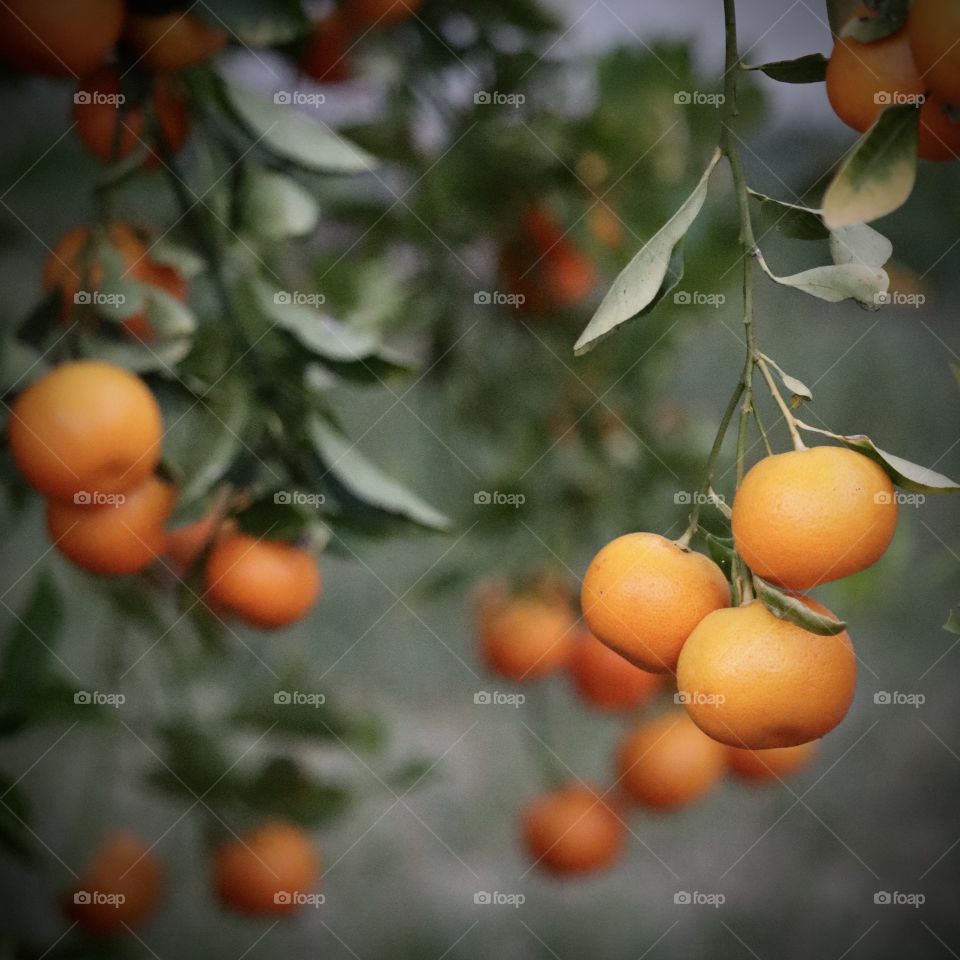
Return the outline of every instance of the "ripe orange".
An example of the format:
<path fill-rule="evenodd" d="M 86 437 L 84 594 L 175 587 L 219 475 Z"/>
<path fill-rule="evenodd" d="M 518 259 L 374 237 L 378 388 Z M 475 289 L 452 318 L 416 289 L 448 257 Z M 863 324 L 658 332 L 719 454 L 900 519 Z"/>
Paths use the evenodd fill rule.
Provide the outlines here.
<path fill-rule="evenodd" d="M 47 496 L 72 502 L 76 493 L 120 493 L 140 484 L 153 474 L 159 460 L 163 427 L 159 405 L 142 380 L 124 369 L 97 361 L 80 361 L 64 364 L 39 379 L 20 394 L 12 408 L 9 427 L 9 441 L 14 460 L 28 482 Z"/>
<path fill-rule="evenodd" d="M 851 37 L 838 38 L 828 64 L 826 83 L 827 94 L 833 110 L 842 121 L 859 132 L 865 132 L 875 121 L 886 107 L 922 95 L 927 88 L 914 62 L 910 47 L 910 40 L 906 27 L 877 42 L 864 44 Z"/>
<path fill-rule="evenodd" d="M 576 626 L 569 606 L 563 598 L 552 595 L 529 594 L 515 597 L 502 596 L 492 597 L 482 604 L 478 614 L 479 646 L 489 668 L 504 678 L 517 682 L 536 680 L 562 668 L 568 661 L 573 649 Z"/>
<path fill-rule="evenodd" d="M 812 741 L 796 746 L 768 749 L 755 751 L 732 747 L 727 748 L 728 768 L 741 779 L 751 782 L 781 781 L 811 763 L 819 751 L 819 741 Z"/>
<path fill-rule="evenodd" d="M 127 926 L 136 926 L 154 909 L 161 896 L 162 874 L 160 865 L 147 845 L 130 833 L 118 831 L 105 836 L 64 905 L 67 916 L 87 933 L 100 936 L 123 933 Z"/>
<path fill-rule="evenodd" d="M 137 65 L 156 72 L 174 72 L 204 61 L 215 55 L 228 43 L 227 33 L 186 11 L 179 11 L 159 16 L 129 15 L 124 27 L 123 36 L 137 56 Z"/>
<path fill-rule="evenodd" d="M 960 117 L 960 113 L 954 110 L 953 116 L 948 111 L 952 109 L 943 101 L 934 96 L 929 95 L 920 112 L 919 123 L 919 137 L 918 152 L 920 157 L 929 161 L 942 162 L 960 159 L 960 122 L 953 117 Z"/>
<path fill-rule="evenodd" d="M 44 266 L 42 282 L 45 291 L 61 290 L 63 317 L 68 317 L 75 307 L 75 297 L 82 289 L 89 293 L 101 289 L 104 279 L 104 266 L 90 250 L 91 232 L 89 228 L 82 226 L 70 231 L 55 245 Z M 187 296 L 186 282 L 175 268 L 157 263 L 150 258 L 148 249 L 132 227 L 125 223 L 113 222 L 107 229 L 108 244 L 117 250 L 123 262 L 125 276 L 164 290 L 181 301 L 185 301 Z M 143 311 L 123 320 L 122 325 L 129 333 L 141 340 L 150 341 L 156 336 Z"/>
<path fill-rule="evenodd" d="M 347 0 L 344 6 L 344 14 L 356 28 L 365 29 L 372 27 L 385 27 L 413 17 L 422 4 L 423 0 Z"/>
<path fill-rule="evenodd" d="M 150 122 L 148 126 L 147 113 L 143 105 L 120 104 L 114 101 L 104 102 L 104 98 L 114 98 L 120 95 L 119 73 L 115 66 L 105 66 L 80 79 L 79 90 L 90 98 L 90 102 L 74 103 L 73 116 L 79 139 L 89 150 L 106 162 L 123 159 L 145 143 L 149 145 L 151 153 L 147 160 L 148 167 L 158 165 L 163 152 L 158 146 L 157 128 L 172 153 L 178 152 L 186 140 L 189 130 L 189 119 L 186 102 L 167 77 L 159 76 L 153 82 L 150 103 Z"/>
<path fill-rule="evenodd" d="M 797 591 L 851 575 L 872 565 L 885 553 L 895 533 L 898 511 L 894 486 L 882 467 L 864 455 L 842 447 L 825 446 L 769 456 L 758 462 L 747 474 L 735 497 L 732 514 L 732 528 L 737 550 L 754 573 L 774 583 Z"/>
<path fill-rule="evenodd" d="M 522 813 L 521 828 L 523 845 L 536 864 L 557 875 L 579 874 L 601 869 L 610 865 L 620 856 L 625 846 L 626 828 L 598 791 L 590 787 L 576 784 L 540 796 L 529 802 Z"/>
<path fill-rule="evenodd" d="M 241 533 L 229 533 L 217 540 L 209 554 L 205 570 L 205 597 L 212 607 L 234 614 L 253 625 L 266 629 L 285 626 L 301 619 L 308 613 L 320 593 L 321 577 L 317 562 L 312 552 L 284 542 L 257 539 Z"/>
<path fill-rule="evenodd" d="M 925 84 L 940 100 L 960 105 L 960 47 L 957 42 L 960 37 L 960 5 L 954 0 L 912 0 L 907 28 L 913 57 Z"/>
<path fill-rule="evenodd" d="M 176 502 L 176 491 L 174 487 L 154 477 L 137 487 L 115 496 L 118 502 L 101 505 L 89 505 L 50 500 L 47 505 L 47 527 L 55 546 L 76 565 L 90 572 L 100 574 L 121 575 L 139 572 L 152 564 L 166 548 L 167 536 L 165 526 Z"/>
<path fill-rule="evenodd" d="M 617 768 L 619 780 L 630 798 L 644 807 L 662 811 L 672 810 L 697 800 L 710 791 L 723 775 L 726 759 L 723 747 L 699 730 L 683 710 L 675 709 L 639 726 L 621 741 L 617 754 Z"/>
<path fill-rule="evenodd" d="M 664 537 L 650 533 L 633 533 L 618 538 L 605 546 L 593 559 L 584 577 L 581 592 L 581 607 L 588 626 L 597 637 L 642 669 L 657 673 L 670 672 L 675 668 L 681 648 L 692 630 L 706 615 L 730 603 L 729 586 L 720 568 L 705 556 L 684 549 Z"/>
<path fill-rule="evenodd" d="M 315 23 L 306 42 L 300 58 L 300 68 L 305 74 L 318 81 L 329 83 L 340 83 L 350 78 L 351 70 L 348 55 L 353 39 L 352 32 L 345 16 L 341 11 L 337 10 Z"/>
<path fill-rule="evenodd" d="M 315 891 L 320 878 L 321 862 L 310 837 L 304 830 L 292 824 L 279 821 L 268 821 L 246 836 L 223 843 L 214 853 L 214 876 L 217 893 L 224 904 L 242 913 L 256 915 L 283 915 L 296 910 L 300 904 L 298 899 Z"/>
<path fill-rule="evenodd" d="M 0 58 L 16 68 L 27 72 L 70 76 L 77 76 L 101 64 L 119 38 L 123 21 L 124 5 L 122 0 L 5 0 L 0 6 Z"/>
<path fill-rule="evenodd" d="M 587 631 L 583 629 L 576 643 L 570 662 L 570 672 L 576 688 L 584 701 L 599 709 L 609 711 L 623 711 L 635 709 L 650 698 L 660 687 L 662 676 L 639 669 Z"/>
<path fill-rule="evenodd" d="M 678 685 L 692 719 L 710 736 L 727 745 L 754 750 L 795 746 L 821 738 L 842 721 L 853 699 L 856 681 L 856 658 L 851 641 L 846 631 L 834 636 L 817 636 L 786 620 L 778 619 L 758 600 L 741 607 L 717 611 L 706 618 L 693 632 L 681 652 L 677 673 Z M 833 613 L 806 596 L 802 601 L 818 613 L 833 617 Z"/>

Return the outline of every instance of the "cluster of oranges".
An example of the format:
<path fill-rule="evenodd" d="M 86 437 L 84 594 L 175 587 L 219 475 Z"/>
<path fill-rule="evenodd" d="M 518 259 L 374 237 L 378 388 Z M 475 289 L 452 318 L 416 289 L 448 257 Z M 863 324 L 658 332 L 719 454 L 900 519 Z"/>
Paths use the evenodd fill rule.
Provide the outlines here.
<path fill-rule="evenodd" d="M 10 411 L 9 443 L 14 460 L 26 480 L 47 498 L 46 516 L 49 533 L 58 550 L 79 567 L 96 574 L 121 575 L 141 572 L 167 553 L 169 567 L 185 576 L 197 562 L 203 561 L 204 598 L 211 607 L 263 628 L 281 627 L 304 617 L 320 593 L 320 573 L 314 554 L 295 545 L 246 535 L 217 511 L 188 526 L 171 531 L 167 528 L 177 500 L 176 487 L 158 474 L 164 425 L 157 401 L 145 383 L 131 372 L 99 361 L 77 361 L 60 365 L 21 392 Z"/>
<path fill-rule="evenodd" d="M 321 874 L 321 862 L 310 836 L 301 828 L 289 822 L 270 819 L 244 836 L 236 836 L 217 845 L 212 854 L 213 884 L 221 903 L 247 916 L 278 917 L 296 911 L 317 888 Z M 65 901 L 65 910 L 69 918 L 88 934 L 99 937 L 120 934 L 146 920 L 162 899 L 164 871 L 152 848 L 130 832 L 118 830 L 105 835 Z"/>
<path fill-rule="evenodd" d="M 960 30 L 960 6 L 940 0 L 912 0 L 906 23 L 890 35 L 869 43 L 863 42 L 848 34 L 857 22 L 874 18 L 878 12 L 864 7 L 855 14 L 837 40 L 827 68 L 827 93 L 834 111 L 847 125 L 860 132 L 866 132 L 887 106 L 911 103 L 922 104 L 919 115 L 919 156 L 930 161 L 946 161 L 960 158 L 960 55 L 956 43 Z"/>

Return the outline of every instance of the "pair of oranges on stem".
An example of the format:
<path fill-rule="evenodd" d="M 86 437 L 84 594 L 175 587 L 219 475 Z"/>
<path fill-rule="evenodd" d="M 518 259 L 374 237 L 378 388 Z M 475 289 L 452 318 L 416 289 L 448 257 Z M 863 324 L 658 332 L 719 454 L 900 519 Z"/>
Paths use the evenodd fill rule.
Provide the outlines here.
<path fill-rule="evenodd" d="M 224 905 L 245 915 L 262 917 L 281 916 L 291 913 L 317 888 L 321 873 L 321 862 L 311 838 L 302 828 L 284 821 L 270 820 L 243 836 L 236 836 L 217 845 L 212 852 L 213 885 L 220 900 Z M 155 910 L 163 896 L 164 870 L 152 847 L 128 830 L 114 830 L 104 837 L 65 901 L 65 913 L 87 934 L 98 936 L 121 934 L 145 921 Z"/>
<path fill-rule="evenodd" d="M 216 511 L 185 527 L 171 531 L 167 528 L 178 498 L 175 486 L 158 474 L 164 427 L 160 406 L 145 383 L 129 371 L 98 361 L 78 361 L 63 364 L 43 376 L 17 396 L 11 412 L 8 435 L 13 458 L 24 478 L 47 498 L 47 528 L 56 547 L 77 566 L 99 575 L 138 574 L 166 554 L 170 568 L 181 577 L 199 562 L 203 561 L 203 597 L 210 606 L 264 629 L 284 626 L 305 617 L 320 593 L 321 579 L 316 559 L 310 551 L 284 541 L 259 539 L 243 533 Z"/>

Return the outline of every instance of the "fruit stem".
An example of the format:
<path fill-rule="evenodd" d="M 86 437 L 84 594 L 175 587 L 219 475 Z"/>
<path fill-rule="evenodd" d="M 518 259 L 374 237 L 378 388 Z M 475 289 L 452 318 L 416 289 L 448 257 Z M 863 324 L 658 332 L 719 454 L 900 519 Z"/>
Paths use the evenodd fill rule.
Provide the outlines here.
<path fill-rule="evenodd" d="M 793 445 L 795 450 L 803 450 L 807 449 L 799 433 L 797 421 L 785 400 L 775 381 L 765 358 L 762 354 L 758 354 L 755 359 L 756 364 L 764 378 L 773 397 L 779 407 L 788 427 Z"/>

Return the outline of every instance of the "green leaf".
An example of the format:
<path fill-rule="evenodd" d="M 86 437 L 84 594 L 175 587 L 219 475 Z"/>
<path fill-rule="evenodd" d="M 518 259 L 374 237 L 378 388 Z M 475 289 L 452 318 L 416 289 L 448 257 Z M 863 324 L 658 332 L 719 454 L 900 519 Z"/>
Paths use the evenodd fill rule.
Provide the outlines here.
<path fill-rule="evenodd" d="M 722 538 L 708 532 L 704 536 L 710 558 L 730 577 L 736 552 L 733 540 L 729 538 Z"/>
<path fill-rule="evenodd" d="M 749 193 L 760 203 L 762 212 L 766 213 L 774 228 L 792 238 L 804 240 L 824 240 L 831 234 L 822 221 L 821 211 L 799 205 L 784 202 L 750 189 Z"/>
<path fill-rule="evenodd" d="M 807 606 L 799 599 L 786 593 L 754 575 L 753 580 L 758 597 L 777 618 L 787 620 L 814 634 L 824 636 L 834 636 L 846 630 L 846 623 L 818 613 Z"/>
<path fill-rule="evenodd" d="M 830 244 L 831 254 L 835 264 L 857 263 L 878 269 L 883 268 L 893 255 L 893 246 L 890 240 L 867 224 L 857 224 L 838 228 L 830 233 Z"/>
<path fill-rule="evenodd" d="M 384 474 L 361 454 L 351 442 L 324 420 L 315 416 L 308 421 L 308 429 L 318 455 L 326 471 L 342 484 L 353 497 L 376 509 L 403 517 L 429 529 L 446 530 L 450 525 L 449 519 L 394 480 Z"/>
<path fill-rule="evenodd" d="M 911 104 L 888 107 L 850 153 L 826 192 L 824 200 L 824 221 L 831 231 L 846 226 L 873 221 L 896 210 L 909 198 L 916 181 L 919 109 Z"/>
<path fill-rule="evenodd" d="M 949 615 L 947 621 L 944 625 L 943 629 L 954 634 L 960 635 L 960 614 L 956 610 L 952 610 Z"/>
<path fill-rule="evenodd" d="M 306 507 L 301 507 L 292 502 L 292 491 L 284 491 L 279 494 L 271 494 L 256 501 L 235 517 L 240 529 L 254 537 L 268 537 L 272 540 L 296 541 L 302 537 L 308 526 L 316 520 L 316 516 L 311 516 Z"/>
<path fill-rule="evenodd" d="M 218 383 L 215 391 L 205 396 L 196 396 L 173 385 L 162 391 L 164 416 L 167 431 L 164 440 L 164 463 L 178 485 L 181 503 L 185 505 L 206 495 L 226 474 L 236 458 L 245 448 L 244 437 L 251 414 L 248 397 L 243 383 L 237 377 L 227 377 Z"/>
<path fill-rule="evenodd" d="M 860 0 L 827 0 L 827 11 L 830 27 L 833 34 L 837 35 L 859 5 Z"/>
<path fill-rule="evenodd" d="M 261 816 L 287 819 L 309 828 L 316 827 L 344 813 L 348 807 L 352 798 L 351 792 L 344 786 L 320 783 L 292 758 L 282 756 L 271 758 L 251 780 L 244 791 L 243 800 Z"/>
<path fill-rule="evenodd" d="M 822 54 L 817 53 L 804 56 L 796 59 L 777 61 L 744 68 L 751 71 L 760 71 L 775 80 L 786 83 L 801 84 L 820 82 L 825 81 L 828 61 Z"/>
<path fill-rule="evenodd" d="M 307 169 L 324 172 L 357 173 L 370 170 L 376 166 L 375 158 L 342 137 L 329 127 L 311 119 L 290 105 L 275 102 L 225 81 L 224 88 L 229 102 L 241 121 L 257 141 L 262 143 L 279 155 Z"/>
<path fill-rule="evenodd" d="M 671 264 L 676 266 L 675 251 L 702 209 L 708 193 L 709 179 L 721 156 L 717 149 L 695 189 L 670 220 L 649 240 L 618 277 L 574 347 L 575 354 L 583 355 L 617 328 L 663 298 L 665 283 L 670 283 Z"/>
<path fill-rule="evenodd" d="M 242 196 L 243 223 L 245 227 L 264 239 L 277 241 L 309 234 L 315 229 L 319 218 L 319 207 L 312 194 L 291 177 L 268 170 L 253 169 L 245 180 Z"/>
<path fill-rule="evenodd" d="M 295 40 L 309 29 L 309 20 L 304 13 L 301 3 L 296 0 L 205 0 L 190 11 L 208 22 L 225 30 L 244 46 L 255 48 L 281 45 Z"/>
<path fill-rule="evenodd" d="M 872 309 L 877 309 L 889 287 L 889 277 L 885 272 L 862 264 L 852 263 L 813 268 L 794 275 L 783 277 L 776 276 L 762 260 L 761 265 L 769 277 L 777 283 L 832 303 L 853 299 Z"/>
<path fill-rule="evenodd" d="M 813 397 L 811 390 L 801 381 L 785 372 L 777 363 L 764 354 L 763 358 L 767 365 L 775 371 L 783 384 L 795 400 L 812 401 Z"/>
<path fill-rule="evenodd" d="M 214 736 L 195 728 L 173 727 L 161 732 L 163 764 L 150 774 L 150 781 L 157 787 L 174 796 L 192 799 L 202 797 L 206 803 L 213 805 L 219 800 L 230 796 L 235 787 L 231 764 L 220 749 L 219 740 Z"/>
<path fill-rule="evenodd" d="M 832 438 L 869 457 L 882 466 L 894 483 L 901 488 L 924 494 L 952 493 L 960 490 L 960 484 L 946 476 L 889 453 L 876 446 L 870 438 L 864 435 L 841 435 L 797 421 L 797 425 L 804 430 Z"/>

